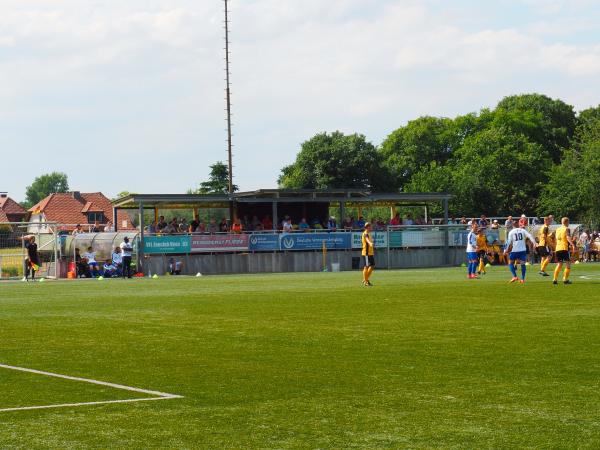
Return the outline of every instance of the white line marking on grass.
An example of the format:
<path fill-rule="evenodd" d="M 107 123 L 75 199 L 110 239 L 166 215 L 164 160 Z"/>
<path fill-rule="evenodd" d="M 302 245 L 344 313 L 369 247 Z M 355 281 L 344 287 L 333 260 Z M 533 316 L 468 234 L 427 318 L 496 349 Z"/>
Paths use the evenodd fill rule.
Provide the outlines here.
<path fill-rule="evenodd" d="M 31 410 L 57 408 L 74 407 L 117 403 L 128 403 L 146 401 L 152 401 L 174 399 L 183 398 L 183 396 L 156 391 L 137 388 L 129 386 L 101 381 L 97 380 L 71 376 L 14 366 L 0 364 L 0 368 L 46 376 L 74 381 L 83 382 L 91 384 L 105 386 L 116 389 L 146 394 L 155 396 L 154 397 L 130 399 L 89 402 L 48 405 L 8 408 L 0 409 L 0 412 Z"/>

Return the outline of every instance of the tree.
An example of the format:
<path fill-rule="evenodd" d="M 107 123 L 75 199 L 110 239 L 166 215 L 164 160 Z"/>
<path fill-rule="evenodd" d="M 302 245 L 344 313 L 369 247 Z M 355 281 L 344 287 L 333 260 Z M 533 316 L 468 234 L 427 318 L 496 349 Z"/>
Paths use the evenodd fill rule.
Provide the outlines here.
<path fill-rule="evenodd" d="M 50 174 L 45 174 L 36 178 L 31 185 L 27 186 L 26 191 L 26 199 L 24 203 L 27 207 L 31 207 L 52 193 L 63 193 L 69 191 L 68 178 L 66 174 L 57 172 L 53 172 Z"/>
<path fill-rule="evenodd" d="M 220 161 L 219 161 L 210 166 L 209 180 L 201 183 L 199 189 L 197 189 L 196 193 L 203 194 L 227 194 L 229 191 L 229 173 L 227 165 Z M 238 187 L 234 185 L 232 190 L 237 191 Z"/>
<path fill-rule="evenodd" d="M 301 149 L 294 163 L 283 168 L 278 181 L 281 188 L 296 189 L 317 189 L 350 188 L 368 189 L 376 191 L 389 190 L 389 178 L 382 167 L 382 160 L 381 156 L 373 144 L 367 142 L 365 136 L 357 134 L 347 135 L 337 131 L 330 134 L 326 133 L 318 134 L 302 144 Z"/>
<path fill-rule="evenodd" d="M 505 120 L 495 124 L 497 126 L 503 126 L 514 132 L 522 133 L 534 142 L 541 144 L 555 163 L 559 163 L 563 149 L 569 148 L 577 124 L 576 117 L 573 107 L 557 99 L 553 99 L 541 94 L 526 94 L 507 97 L 500 101 L 495 111 L 498 115 L 499 120 L 509 118 L 513 120 Z M 506 113 L 518 113 L 517 116 Z M 529 123 L 523 122 L 524 117 Z"/>
<path fill-rule="evenodd" d="M 136 195 L 137 194 L 132 192 L 126 191 L 122 191 L 118 193 L 115 198 L 112 199 L 113 201 L 116 200 L 132 195 Z"/>

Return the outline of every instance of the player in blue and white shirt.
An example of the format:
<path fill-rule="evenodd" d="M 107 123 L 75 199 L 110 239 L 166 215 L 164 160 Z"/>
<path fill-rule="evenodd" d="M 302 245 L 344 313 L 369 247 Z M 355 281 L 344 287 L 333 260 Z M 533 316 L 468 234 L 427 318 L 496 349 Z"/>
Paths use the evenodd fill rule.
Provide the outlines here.
<path fill-rule="evenodd" d="M 476 274 L 478 261 L 477 246 L 477 236 L 478 226 L 476 221 L 471 222 L 471 230 L 468 234 L 467 239 L 467 245 L 466 250 L 468 262 L 467 266 L 468 268 L 468 279 L 474 279 L 478 278 Z"/>
<path fill-rule="evenodd" d="M 525 283 L 527 254 L 527 239 L 532 243 L 534 247 L 537 247 L 534 237 L 524 228 L 527 224 L 527 220 L 522 218 L 519 222 L 519 227 L 511 230 L 507 237 L 504 254 L 507 254 L 510 249 L 509 258 L 509 268 L 512 275 L 511 283 L 518 281 L 521 283 Z M 515 263 L 520 263 L 522 276 L 521 280 L 517 277 Z"/>

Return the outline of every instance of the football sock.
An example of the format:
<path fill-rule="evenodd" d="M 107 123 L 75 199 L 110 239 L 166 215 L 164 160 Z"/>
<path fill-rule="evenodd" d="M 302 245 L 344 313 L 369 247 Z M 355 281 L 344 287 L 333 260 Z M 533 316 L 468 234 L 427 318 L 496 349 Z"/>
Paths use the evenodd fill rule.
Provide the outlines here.
<path fill-rule="evenodd" d="M 554 275 L 553 280 L 555 281 L 557 280 L 560 273 L 561 267 L 560 263 L 559 265 L 557 265 L 554 271 Z"/>
<path fill-rule="evenodd" d="M 515 278 L 517 277 L 516 272 L 516 268 L 514 263 L 510 263 L 509 266 L 510 271 L 513 276 L 513 278 Z"/>
<path fill-rule="evenodd" d="M 371 276 L 374 269 L 372 266 L 370 266 L 367 271 L 367 281 L 369 281 Z"/>
<path fill-rule="evenodd" d="M 367 281 L 368 277 L 368 267 L 364 267 L 363 272 L 363 281 Z"/>
<path fill-rule="evenodd" d="M 483 258 L 480 259 L 479 268 L 479 272 L 485 272 L 485 266 Z"/>
<path fill-rule="evenodd" d="M 525 280 L 526 272 L 526 266 L 527 265 L 523 264 L 521 266 L 522 279 Z"/>
<path fill-rule="evenodd" d="M 545 258 L 543 266 L 543 271 L 546 271 L 547 268 L 550 263 L 550 258 L 549 256 Z"/>
<path fill-rule="evenodd" d="M 564 272 L 564 274 L 563 281 L 567 281 L 569 278 L 571 270 L 570 268 L 566 268 Z"/>

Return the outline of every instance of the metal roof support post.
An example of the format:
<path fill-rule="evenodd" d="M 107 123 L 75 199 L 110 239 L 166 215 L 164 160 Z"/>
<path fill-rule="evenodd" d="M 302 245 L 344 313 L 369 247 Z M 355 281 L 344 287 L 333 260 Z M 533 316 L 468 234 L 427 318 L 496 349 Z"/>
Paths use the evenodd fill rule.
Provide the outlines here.
<path fill-rule="evenodd" d="M 339 203 L 339 211 L 340 216 L 339 217 L 339 221 L 338 228 L 340 228 L 343 223 L 345 219 L 345 203 L 342 199 Z"/>
<path fill-rule="evenodd" d="M 138 246 L 138 250 L 137 267 L 136 265 L 137 272 L 141 272 L 145 274 L 144 269 L 143 263 L 144 257 L 144 229 L 145 225 L 144 218 L 144 208 L 143 203 L 144 202 L 140 201 L 139 208 L 139 218 L 140 236 L 140 240 Z"/>
<path fill-rule="evenodd" d="M 448 225 L 448 199 L 443 199 L 444 219 L 444 225 L 443 223 L 445 229 L 444 242 L 445 264 L 450 266 L 450 259 L 449 238 L 450 228 Z"/>
<path fill-rule="evenodd" d="M 277 201 L 273 201 L 272 206 L 272 216 L 273 228 L 272 226 L 273 231 L 276 231 L 278 228 L 278 208 Z"/>

